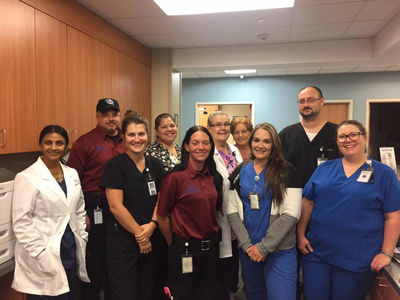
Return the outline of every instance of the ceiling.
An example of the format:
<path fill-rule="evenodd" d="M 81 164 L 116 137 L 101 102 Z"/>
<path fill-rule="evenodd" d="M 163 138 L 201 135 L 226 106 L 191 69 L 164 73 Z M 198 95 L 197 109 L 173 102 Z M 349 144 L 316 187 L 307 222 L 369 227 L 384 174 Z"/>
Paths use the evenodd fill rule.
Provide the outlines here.
<path fill-rule="evenodd" d="M 253 11 L 168 17 L 152 0 L 76 0 L 106 20 L 152 49 L 172 49 L 173 68 L 183 73 L 183 78 L 229 77 L 222 70 L 246 67 L 253 67 L 257 69 L 255 76 L 363 72 L 384 71 L 400 71 L 400 31 L 400 0 L 296 0 L 294 8 L 289 8 Z M 273 53 L 274 59 L 263 57 L 261 53 Z M 261 59 L 255 59 L 259 54 Z"/>

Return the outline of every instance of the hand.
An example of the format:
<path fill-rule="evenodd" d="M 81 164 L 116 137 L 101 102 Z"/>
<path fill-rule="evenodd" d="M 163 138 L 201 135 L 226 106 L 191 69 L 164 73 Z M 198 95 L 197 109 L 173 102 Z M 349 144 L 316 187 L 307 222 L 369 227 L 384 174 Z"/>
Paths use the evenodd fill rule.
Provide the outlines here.
<path fill-rule="evenodd" d="M 391 258 L 385 255 L 380 253 L 375 256 L 371 263 L 371 270 L 377 272 L 377 273 L 384 267 L 390 264 L 391 260 Z"/>
<path fill-rule="evenodd" d="M 141 225 L 142 230 L 143 229 L 141 233 L 135 235 L 136 240 L 139 244 L 146 243 L 149 241 L 153 233 L 156 228 L 155 224 L 152 222 L 149 223 Z"/>
<path fill-rule="evenodd" d="M 260 253 L 255 245 L 253 245 L 247 249 L 246 252 L 251 260 L 256 261 L 254 262 L 259 262 L 264 261 L 264 258 Z"/>
<path fill-rule="evenodd" d="M 87 214 L 86 215 L 85 220 L 86 226 L 86 230 L 85 228 L 86 232 L 88 232 L 90 231 L 90 220 Z"/>
<path fill-rule="evenodd" d="M 147 243 L 139 243 L 140 251 L 141 254 L 147 254 L 151 252 L 152 250 L 152 245 L 150 241 L 145 242 Z"/>
<path fill-rule="evenodd" d="M 313 252 L 313 249 L 310 244 L 308 239 L 303 235 L 303 236 L 298 235 L 297 238 L 297 245 L 299 250 L 304 254 L 308 254 L 309 252 Z"/>

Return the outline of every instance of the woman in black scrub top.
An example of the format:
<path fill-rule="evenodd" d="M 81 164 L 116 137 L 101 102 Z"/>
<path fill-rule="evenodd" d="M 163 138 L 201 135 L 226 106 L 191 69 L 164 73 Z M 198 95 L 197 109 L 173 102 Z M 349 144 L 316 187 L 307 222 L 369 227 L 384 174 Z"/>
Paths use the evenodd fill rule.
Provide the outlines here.
<path fill-rule="evenodd" d="M 133 111 L 128 110 L 122 123 L 122 131 L 128 151 L 109 160 L 100 181 L 100 187 L 105 189 L 111 212 L 107 230 L 106 246 L 107 254 L 107 268 L 110 281 L 112 300 L 132 300 L 137 299 L 144 300 L 151 299 L 159 248 L 162 240 L 162 236 L 158 228 L 156 210 L 158 202 L 158 193 L 164 171 L 160 162 L 153 157 L 144 155 L 148 140 L 148 122 L 144 117 Z"/>

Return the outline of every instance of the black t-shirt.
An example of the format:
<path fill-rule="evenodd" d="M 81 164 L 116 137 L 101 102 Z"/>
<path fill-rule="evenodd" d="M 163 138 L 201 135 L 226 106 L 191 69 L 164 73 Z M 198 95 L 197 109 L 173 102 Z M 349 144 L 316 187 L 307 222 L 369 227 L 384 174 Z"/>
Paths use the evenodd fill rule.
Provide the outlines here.
<path fill-rule="evenodd" d="M 158 160 L 150 156 L 145 156 L 145 168 L 142 173 L 137 169 L 136 165 L 130 157 L 125 152 L 109 160 L 105 167 L 102 177 L 98 186 L 103 189 L 108 188 L 123 190 L 123 204 L 138 224 L 142 225 L 150 222 L 158 199 L 158 195 L 150 196 L 148 185 L 148 181 L 154 181 L 156 188 L 158 194 L 164 173 L 162 165 Z M 110 219 L 107 226 L 115 226 L 116 223 L 122 230 L 122 232 L 130 234 L 118 222 L 110 212 Z"/>
<path fill-rule="evenodd" d="M 303 188 L 317 167 L 317 159 L 323 155 L 323 156 L 329 160 L 335 159 L 341 157 L 335 138 L 337 125 L 328 121 L 321 129 L 312 141 L 310 141 L 301 123 L 297 123 L 284 128 L 279 134 L 282 143 L 284 155 L 287 160 L 296 167 Z"/>

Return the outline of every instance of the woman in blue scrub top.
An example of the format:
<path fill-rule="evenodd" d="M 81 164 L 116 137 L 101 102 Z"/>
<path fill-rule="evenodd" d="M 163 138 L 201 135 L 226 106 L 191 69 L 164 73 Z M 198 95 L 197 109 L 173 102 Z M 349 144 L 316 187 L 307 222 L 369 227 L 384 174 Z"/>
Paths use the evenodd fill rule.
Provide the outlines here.
<path fill-rule="evenodd" d="M 344 299 L 361 300 L 365 298 L 373 280 L 374 272 L 378 272 L 390 263 L 400 231 L 400 185 L 394 172 L 389 167 L 367 157 L 365 153 L 367 139 L 366 130 L 357 120 L 345 120 L 338 126 L 336 139 L 343 158 L 326 162 L 318 167 L 303 190 L 302 214 L 298 226 L 298 246 L 303 255 L 303 265 L 304 293 L 307 300 L 319 299 L 334 300 Z"/>
<path fill-rule="evenodd" d="M 295 169 L 284 157 L 280 140 L 274 127 L 266 122 L 256 126 L 250 137 L 249 142 L 251 150 L 251 160 L 237 168 L 230 177 L 232 184 L 227 211 L 228 220 L 238 240 L 240 252 L 240 257 L 245 285 L 246 300 L 261 300 L 265 299 L 274 300 L 288 300 L 296 298 L 297 262 L 295 245 L 296 241 L 295 228 L 300 215 L 302 191 Z"/>

